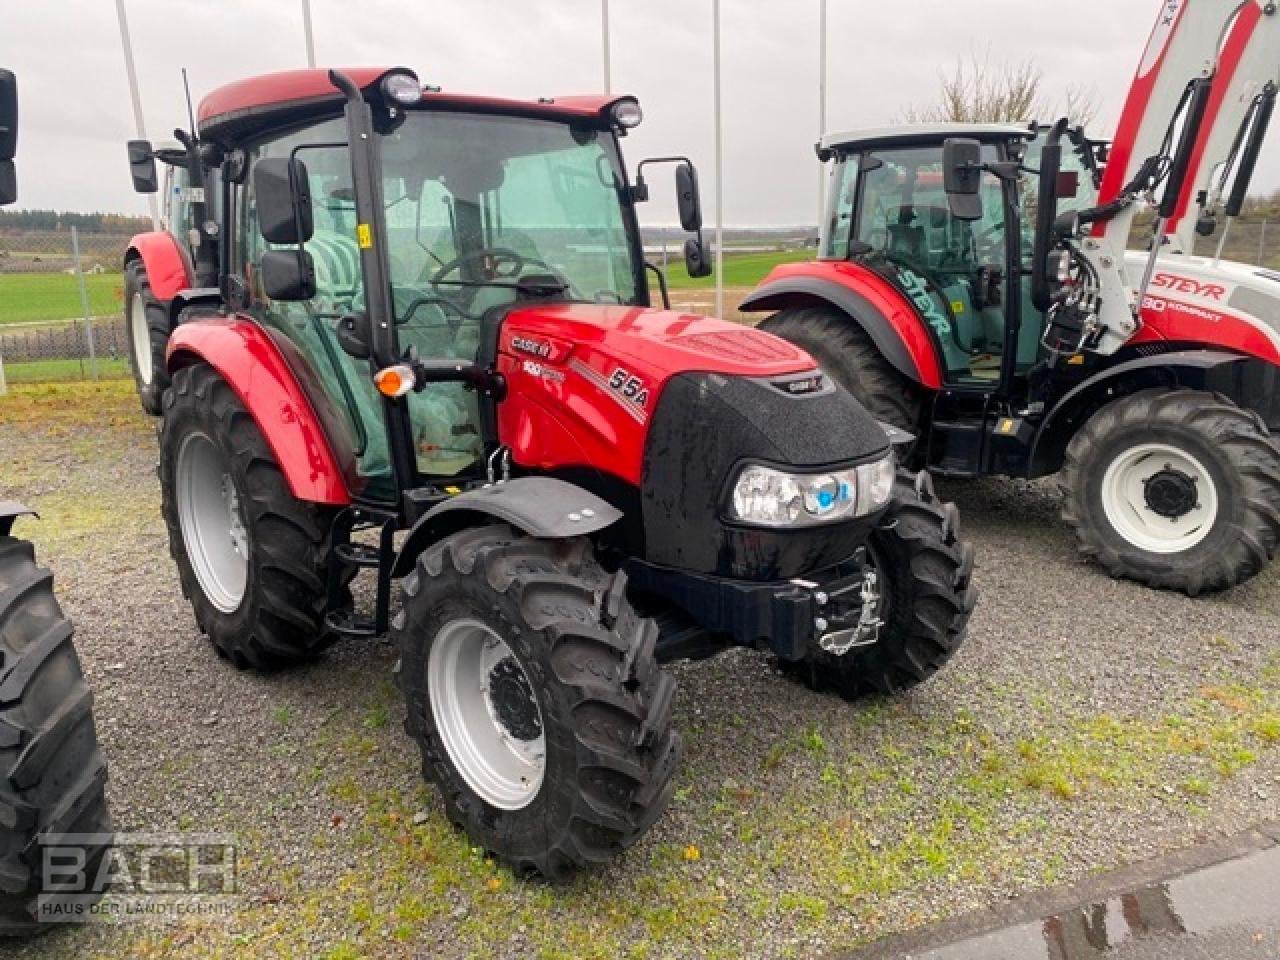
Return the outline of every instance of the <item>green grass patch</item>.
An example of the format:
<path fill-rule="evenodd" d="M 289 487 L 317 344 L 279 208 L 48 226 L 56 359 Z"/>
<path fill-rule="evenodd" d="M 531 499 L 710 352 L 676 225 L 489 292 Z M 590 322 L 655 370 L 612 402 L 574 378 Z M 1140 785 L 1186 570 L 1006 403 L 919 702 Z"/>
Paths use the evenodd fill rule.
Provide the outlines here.
<path fill-rule="evenodd" d="M 755 287 L 772 268 L 780 264 L 807 261 L 814 258 L 814 249 L 803 248 L 795 250 L 742 253 L 733 253 L 727 250 L 724 258 L 723 281 L 726 287 Z M 673 290 L 715 288 L 715 277 L 691 278 L 685 269 L 683 259 L 670 260 L 668 271 L 668 286 Z"/>
<path fill-rule="evenodd" d="M 58 359 L 13 363 L 4 363 L 4 374 L 7 384 L 36 383 L 55 383 L 73 381 L 92 380 L 94 367 L 88 359 Z M 99 358 L 96 363 L 97 378 L 101 380 L 121 380 L 131 377 L 128 361 L 121 359 Z M 0 396 L 0 404 L 5 399 Z"/>
<path fill-rule="evenodd" d="M 29 273 L 0 275 L 0 325 L 29 322 L 61 320 L 82 317 L 83 313 L 78 284 L 75 275 L 60 273 Z M 122 277 L 119 273 L 86 274 L 85 283 L 91 316 L 116 314 L 122 311 Z"/>

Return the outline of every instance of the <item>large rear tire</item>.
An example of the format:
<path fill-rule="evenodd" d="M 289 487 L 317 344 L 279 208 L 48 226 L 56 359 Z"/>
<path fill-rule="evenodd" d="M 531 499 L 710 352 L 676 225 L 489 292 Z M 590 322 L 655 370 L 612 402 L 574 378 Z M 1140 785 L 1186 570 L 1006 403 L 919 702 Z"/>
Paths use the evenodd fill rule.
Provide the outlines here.
<path fill-rule="evenodd" d="M 901 692 L 922 683 L 944 666 L 961 646 L 977 596 L 971 581 L 974 559 L 973 547 L 959 539 L 958 512 L 953 504 L 938 501 L 928 475 L 899 471 L 890 507 L 869 539 L 868 552 L 878 578 L 880 628 L 877 643 L 838 656 L 815 646 L 805 660 L 781 663 L 783 669 L 816 691 L 830 691 L 847 700 Z"/>
<path fill-rule="evenodd" d="M 657 625 L 637 615 L 625 597 L 625 575 L 603 572 L 585 540 L 543 541 L 521 536 L 505 526 L 488 526 L 453 535 L 427 549 L 404 584 L 404 607 L 393 620 L 392 632 L 401 652 L 400 682 L 408 703 L 406 729 L 421 749 L 424 776 L 439 785 L 448 817 L 479 845 L 521 874 L 560 880 L 586 865 L 606 862 L 631 845 L 655 822 L 671 797 L 681 742 L 670 726 L 675 682 L 654 659 Z"/>
<path fill-rule="evenodd" d="M 98 744 L 91 710 L 92 698 L 71 641 L 73 631 L 53 594 L 51 573 L 37 566 L 31 544 L 10 536 L 0 536 L 0 936 L 25 936 L 50 928 L 37 920 L 40 897 L 65 895 L 46 891 L 42 840 L 67 834 L 94 835 L 93 839 L 58 843 L 60 849 L 83 853 L 86 877 L 92 881 L 110 844 L 111 824 L 105 801 L 106 765 Z M 79 903 L 92 902 L 102 893 L 90 884 L 75 896 Z"/>
<path fill-rule="evenodd" d="M 1240 408 L 1224 396 L 1186 389 L 1147 389 L 1103 406 L 1073 437 L 1067 449 L 1062 479 L 1065 504 L 1062 517 L 1076 532 L 1082 554 L 1103 566 L 1112 576 L 1193 595 L 1231 588 L 1256 574 L 1275 556 L 1280 540 L 1280 445 L 1255 412 Z"/>
<path fill-rule="evenodd" d="M 326 551 L 334 510 L 294 499 L 275 457 L 253 418 L 227 383 L 208 365 L 198 364 L 177 370 L 165 399 L 165 411 L 160 434 L 160 473 L 163 514 L 184 594 L 191 602 L 197 624 L 221 654 L 238 667 L 269 669 L 312 659 L 335 639 L 322 625 L 326 599 Z"/>
<path fill-rule="evenodd" d="M 919 430 L 923 399 L 922 392 L 891 366 L 866 333 L 848 316 L 831 306 L 789 307 L 760 323 L 761 329 L 787 340 L 810 353 L 823 369 L 851 393 L 877 419 L 914 434 Z"/>
<path fill-rule="evenodd" d="M 146 413 L 157 416 L 162 414 L 164 393 L 170 383 L 166 365 L 166 352 L 170 329 L 167 307 L 155 298 L 144 266 L 140 260 L 134 260 L 127 265 L 124 272 L 124 320 L 129 349 L 130 364 L 141 404 Z"/>

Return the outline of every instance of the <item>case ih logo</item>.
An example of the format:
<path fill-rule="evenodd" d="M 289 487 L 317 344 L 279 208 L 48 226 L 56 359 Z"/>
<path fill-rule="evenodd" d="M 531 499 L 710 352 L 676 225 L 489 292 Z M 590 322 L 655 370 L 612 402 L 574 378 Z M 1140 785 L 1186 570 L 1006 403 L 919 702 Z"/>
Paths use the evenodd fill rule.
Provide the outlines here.
<path fill-rule="evenodd" d="M 1152 280 L 1153 286 L 1172 292 L 1181 293 L 1221 301 L 1226 292 L 1225 286 L 1215 283 L 1201 283 L 1192 279 L 1167 273 L 1157 273 Z"/>
<path fill-rule="evenodd" d="M 544 359 L 550 357 L 553 349 L 549 343 L 521 336 L 514 336 L 511 341 L 511 347 L 515 350 L 535 355 Z"/>

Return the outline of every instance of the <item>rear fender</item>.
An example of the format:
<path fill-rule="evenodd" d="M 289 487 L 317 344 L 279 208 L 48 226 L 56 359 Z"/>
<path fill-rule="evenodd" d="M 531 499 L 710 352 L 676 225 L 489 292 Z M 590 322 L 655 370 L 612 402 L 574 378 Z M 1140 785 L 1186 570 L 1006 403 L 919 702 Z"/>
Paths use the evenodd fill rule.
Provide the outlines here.
<path fill-rule="evenodd" d="M 882 289 L 888 284 L 878 278 L 870 279 L 862 275 L 868 272 L 860 269 L 855 275 L 831 269 L 829 277 L 815 275 L 825 264 L 821 263 L 794 265 L 808 268 L 804 274 L 791 273 L 779 276 L 781 267 L 745 299 L 739 309 L 744 312 L 773 311 L 794 307 L 829 305 L 843 312 L 869 336 L 879 351 L 896 370 L 912 381 L 934 390 L 941 388 L 941 373 L 930 337 L 918 315 L 895 291 Z"/>
<path fill-rule="evenodd" d="M 137 235 L 132 238 L 125 254 L 125 264 L 138 259 L 142 261 L 154 297 L 161 302 L 171 301 L 178 292 L 190 286 L 192 282 L 190 265 L 186 256 L 173 236 L 167 232 L 157 231 Z"/>
<path fill-rule="evenodd" d="M 623 514 L 607 502 L 579 486 L 551 477 L 524 477 L 468 491 L 436 505 L 419 519 L 404 542 L 392 571 L 392 577 L 403 577 L 411 571 L 419 555 L 434 542 L 468 527 L 497 522 L 507 523 L 530 536 L 541 539 L 564 539 L 597 532 L 620 520 Z"/>
<path fill-rule="evenodd" d="M 181 325 L 170 335 L 167 366 L 171 372 L 198 362 L 209 363 L 233 389 L 256 422 L 280 466 L 293 495 L 302 501 L 339 506 L 350 504 L 349 482 L 355 481 L 355 460 L 347 445 L 330 441 L 335 432 L 325 430 L 312 402 L 277 344 L 262 327 L 242 317 L 202 319 Z"/>
<path fill-rule="evenodd" d="M 1221 351 L 1186 350 L 1133 359 L 1101 371 L 1073 388 L 1048 413 L 1033 440 L 1029 471 L 1031 477 L 1049 475 L 1061 469 L 1066 449 L 1075 434 L 1097 410 L 1116 399 L 1145 388 L 1162 387 L 1204 390 L 1224 395 L 1240 406 L 1257 411 L 1274 431 L 1280 427 L 1280 399 L 1275 399 L 1280 388 L 1280 368 L 1256 359 Z"/>

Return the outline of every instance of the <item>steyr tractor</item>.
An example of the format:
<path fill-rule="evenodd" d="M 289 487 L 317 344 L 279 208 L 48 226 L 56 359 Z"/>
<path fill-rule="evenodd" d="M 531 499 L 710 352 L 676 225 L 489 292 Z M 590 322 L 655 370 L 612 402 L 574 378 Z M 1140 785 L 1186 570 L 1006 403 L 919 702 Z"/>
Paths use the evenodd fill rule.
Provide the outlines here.
<path fill-rule="evenodd" d="M 90 906 L 103 891 L 95 881 L 110 844 L 112 827 L 105 800 L 106 766 L 97 741 L 91 709 L 92 699 L 72 643 L 73 630 L 52 591 L 53 574 L 37 565 L 32 544 L 11 534 L 14 521 L 33 512 L 16 502 L 0 499 L 0 937 L 27 936 L 50 929 L 51 922 L 65 919 L 68 905 Z M 0 68 L 0 207 L 16 200 L 17 89 L 14 73 Z M 50 865 L 78 861 L 88 882 L 80 888 L 64 873 L 54 884 Z"/>
<path fill-rule="evenodd" d="M 511 101 L 425 88 L 409 69 L 302 70 L 239 81 L 200 102 L 197 130 L 181 132 L 186 236 L 162 231 L 135 238 L 124 265 L 162 391 L 159 478 L 173 557 L 200 630 L 235 665 L 262 668 L 308 659 L 336 638 L 388 636 L 398 647 L 409 734 L 420 746 L 424 775 L 439 786 L 447 817 L 517 873 L 558 879 L 630 846 L 659 816 L 672 791 L 681 742 L 671 726 L 675 682 L 658 664 L 740 646 L 772 651 L 800 679 L 850 698 L 900 690 L 926 680 L 959 648 L 975 598 L 954 508 L 936 501 L 927 477 L 898 471 L 892 433 L 871 416 L 803 351 L 761 331 L 652 307 L 635 206 L 647 196 L 643 168 L 674 161 L 688 268 L 706 274 L 695 168 L 686 160 L 646 161 L 629 182 L 618 140 L 642 119 L 638 101 L 622 95 Z M 128 146 L 136 188 L 158 189 L 155 149 L 137 140 Z M 373 574 L 372 600 L 353 600 L 353 578 Z"/>
<path fill-rule="evenodd" d="M 1114 575 L 1194 595 L 1239 584 L 1266 566 L 1280 544 L 1280 447 L 1272 433 L 1280 427 L 1280 274 L 1219 259 L 1192 256 L 1195 234 L 1224 233 L 1243 205 L 1280 84 L 1280 19 L 1271 0 L 1166 0 L 1139 69 L 1113 143 L 1094 142 L 1064 120 L 1051 127 L 998 124 L 911 126 L 826 136 L 818 145 L 819 159 L 831 164 L 829 202 L 818 261 L 778 267 L 741 307 L 774 313 L 759 326 L 802 347 L 876 416 L 918 436 L 912 462 L 941 475 L 1039 477 L 1061 472 L 1066 520 L 1076 531 L 1081 551 Z M 1136 214 L 1155 208 L 1149 251 L 1127 251 Z"/>

